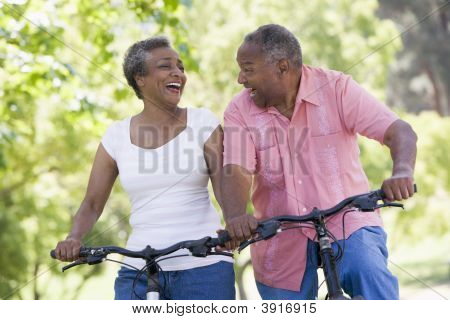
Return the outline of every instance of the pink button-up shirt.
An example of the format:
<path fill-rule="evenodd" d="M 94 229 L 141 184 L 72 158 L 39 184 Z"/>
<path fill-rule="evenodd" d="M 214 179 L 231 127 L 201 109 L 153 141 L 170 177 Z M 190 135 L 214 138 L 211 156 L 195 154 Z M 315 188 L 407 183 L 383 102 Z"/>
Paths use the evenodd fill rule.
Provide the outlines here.
<path fill-rule="evenodd" d="M 250 97 L 249 90 L 245 89 L 233 98 L 225 112 L 224 165 L 233 164 L 244 167 L 253 174 L 252 197 L 255 216 L 259 221 L 277 215 L 305 215 L 315 207 L 326 209 L 335 205 L 347 197 L 369 191 L 368 180 L 359 161 L 358 133 L 382 143 L 385 131 L 397 119 L 396 115 L 362 88 L 349 76 L 341 73 L 303 65 L 300 85 L 296 100 L 294 112 L 290 121 L 275 108 L 261 109 L 255 105 Z M 315 230 L 307 228 L 286 230 L 269 240 L 256 243 L 251 247 L 252 261 L 256 279 L 263 284 L 273 287 L 298 291 L 305 271 L 306 261 L 306 251 L 308 239 L 315 240 Z M 382 221 L 379 213 L 351 212 L 345 215 L 345 235 L 342 226 L 343 212 L 327 220 L 327 229 L 339 239 L 347 238 L 353 232 L 364 226 L 382 226 Z"/>

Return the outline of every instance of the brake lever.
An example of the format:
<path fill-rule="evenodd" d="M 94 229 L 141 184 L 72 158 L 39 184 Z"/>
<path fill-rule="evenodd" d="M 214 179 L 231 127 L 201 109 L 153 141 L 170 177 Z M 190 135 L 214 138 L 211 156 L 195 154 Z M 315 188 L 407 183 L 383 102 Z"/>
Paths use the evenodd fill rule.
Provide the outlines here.
<path fill-rule="evenodd" d="M 89 263 L 85 260 L 83 259 L 79 259 L 74 262 L 70 264 L 65 266 L 62 268 L 62 272 L 63 272 L 71 268 L 79 265 L 85 264 Z"/>
<path fill-rule="evenodd" d="M 207 255 L 221 255 L 229 257 L 234 257 L 233 253 L 227 252 L 222 252 L 212 251 Z"/>
<path fill-rule="evenodd" d="M 388 202 L 384 202 L 383 200 L 383 203 L 379 205 L 376 206 L 375 209 L 386 207 L 398 207 L 404 209 L 404 205 L 400 203 Z"/>
<path fill-rule="evenodd" d="M 263 240 L 261 237 L 257 237 L 259 238 L 255 238 L 241 242 L 241 243 L 238 248 L 238 253 L 240 254 L 242 250 L 243 250 L 248 246 L 258 241 Z"/>
<path fill-rule="evenodd" d="M 259 240 L 266 240 L 271 238 L 276 235 L 281 224 L 279 221 L 276 221 L 270 220 L 259 224 L 256 230 L 257 235 L 258 234 L 261 239 Z"/>
<path fill-rule="evenodd" d="M 239 253 L 248 246 L 258 241 L 270 239 L 271 238 L 277 234 L 281 223 L 278 221 L 269 220 L 269 221 L 259 223 L 255 233 L 258 236 L 243 242 L 239 245 L 238 251 Z"/>
<path fill-rule="evenodd" d="M 197 241 L 195 241 L 191 244 L 186 246 L 193 256 L 198 257 L 205 257 L 211 253 L 211 247 L 207 245 L 211 242 L 211 237 L 205 237 Z"/>
<path fill-rule="evenodd" d="M 102 262 L 103 262 L 106 257 L 105 255 L 101 255 L 95 256 L 89 255 L 91 256 L 86 257 L 86 261 L 89 265 L 93 265 L 98 264 Z"/>

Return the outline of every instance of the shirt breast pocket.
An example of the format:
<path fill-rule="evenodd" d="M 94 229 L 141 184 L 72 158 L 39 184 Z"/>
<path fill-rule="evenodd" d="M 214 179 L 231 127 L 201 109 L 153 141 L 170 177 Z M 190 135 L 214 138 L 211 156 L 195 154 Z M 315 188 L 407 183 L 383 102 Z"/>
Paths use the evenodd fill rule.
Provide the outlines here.
<path fill-rule="evenodd" d="M 327 195 L 328 203 L 321 202 L 321 206 L 329 206 L 330 201 L 335 204 L 343 199 L 345 194 L 344 189 L 344 183 L 342 178 L 347 166 L 351 164 L 346 160 L 347 154 L 353 151 L 350 149 L 346 148 L 346 138 L 342 131 L 336 133 L 314 137 L 312 137 L 312 145 L 314 160 L 313 166 L 314 176 L 319 192 Z"/>
<path fill-rule="evenodd" d="M 277 143 L 263 149 L 257 150 L 257 172 L 261 179 L 263 183 L 269 186 L 279 186 L 277 187 L 284 186 L 284 177 L 283 160 L 280 154 L 279 149 Z"/>
<path fill-rule="evenodd" d="M 339 114 L 336 108 L 325 105 L 320 106 L 314 106 L 308 110 L 307 116 L 308 120 L 308 125 L 310 132 L 311 137 L 317 137 L 331 135 L 336 134 L 342 131 L 342 127 Z"/>
<path fill-rule="evenodd" d="M 342 161 L 341 156 L 339 151 L 341 150 L 344 144 L 344 138 L 341 132 L 337 132 L 332 134 L 322 135 L 312 137 L 311 142 L 314 158 L 314 163 L 319 167 L 315 170 L 319 169 L 318 170 L 317 174 L 329 174 L 330 167 L 340 167 Z"/>

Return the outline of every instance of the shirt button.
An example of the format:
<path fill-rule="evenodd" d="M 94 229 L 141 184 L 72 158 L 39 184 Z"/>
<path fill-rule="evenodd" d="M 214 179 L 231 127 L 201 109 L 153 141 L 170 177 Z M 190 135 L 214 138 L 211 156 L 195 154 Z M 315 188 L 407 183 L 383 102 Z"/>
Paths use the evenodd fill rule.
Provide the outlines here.
<path fill-rule="evenodd" d="M 308 210 L 305 208 L 302 209 L 304 213 L 305 212 Z"/>
<path fill-rule="evenodd" d="M 298 184 L 302 184 L 302 181 L 300 180 L 298 180 Z"/>

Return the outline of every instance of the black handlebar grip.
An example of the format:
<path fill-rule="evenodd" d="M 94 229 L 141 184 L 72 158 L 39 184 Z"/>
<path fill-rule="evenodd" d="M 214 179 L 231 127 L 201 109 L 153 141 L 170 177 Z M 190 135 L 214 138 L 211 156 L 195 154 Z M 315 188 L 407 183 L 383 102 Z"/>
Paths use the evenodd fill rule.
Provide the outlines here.
<path fill-rule="evenodd" d="M 219 245 L 223 245 L 227 242 L 231 240 L 232 240 L 227 230 L 221 230 L 218 235 Z"/>
<path fill-rule="evenodd" d="M 53 259 L 56 259 L 56 255 L 55 250 L 51 250 L 50 255 Z"/>

